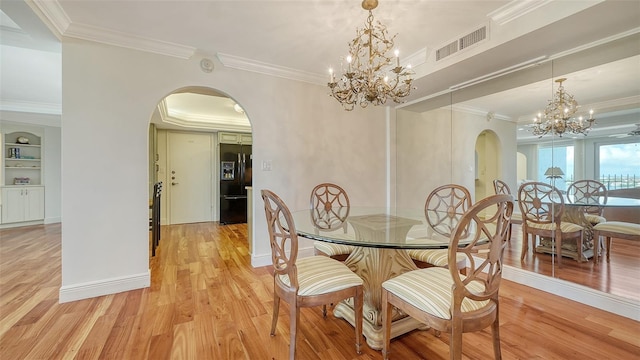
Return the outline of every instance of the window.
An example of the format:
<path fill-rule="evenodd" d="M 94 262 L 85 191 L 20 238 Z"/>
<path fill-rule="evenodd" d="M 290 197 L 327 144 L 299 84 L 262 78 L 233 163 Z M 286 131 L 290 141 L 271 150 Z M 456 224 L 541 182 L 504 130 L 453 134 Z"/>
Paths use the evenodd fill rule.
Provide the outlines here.
<path fill-rule="evenodd" d="M 540 147 L 538 150 L 538 162 L 537 177 L 538 181 L 551 183 L 561 191 L 566 191 L 568 184 L 572 183 L 574 179 L 574 145 L 564 146 L 559 146 L 557 145 L 553 147 Z M 546 175 L 552 167 L 560 168 L 562 175 L 556 174 L 557 169 L 550 171 L 553 175 L 549 176 Z"/>
<path fill-rule="evenodd" d="M 640 141 L 631 142 L 611 144 L 597 144 L 597 160 L 598 158 L 597 171 L 598 177 L 603 184 L 610 190 L 636 187 L 640 187 Z"/>

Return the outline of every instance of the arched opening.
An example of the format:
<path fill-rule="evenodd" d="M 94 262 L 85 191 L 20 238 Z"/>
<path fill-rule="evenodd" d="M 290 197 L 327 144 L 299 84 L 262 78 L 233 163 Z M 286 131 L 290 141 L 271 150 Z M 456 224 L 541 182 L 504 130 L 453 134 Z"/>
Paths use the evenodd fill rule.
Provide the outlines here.
<path fill-rule="evenodd" d="M 204 87 L 185 87 L 172 92 L 160 100 L 151 117 L 149 127 L 149 197 L 153 200 L 154 184 L 162 182 L 159 224 L 164 225 L 204 222 L 214 222 L 229 218 L 230 211 L 234 211 L 233 223 L 247 223 L 247 187 L 251 187 L 251 127 L 249 119 L 242 106 L 230 96 L 218 90 Z M 227 159 L 227 146 L 244 147 L 244 154 L 236 159 L 235 152 L 232 160 Z M 227 195 L 235 195 L 233 205 L 227 205 Z M 150 221 L 154 213 L 150 211 Z"/>
<path fill-rule="evenodd" d="M 475 196 L 475 201 L 482 199 L 494 193 L 493 186 L 493 180 L 501 178 L 502 174 L 501 161 L 502 156 L 499 139 L 495 132 L 488 130 L 484 130 L 477 136 L 475 147 L 475 151 L 477 160 L 476 163 Z"/>

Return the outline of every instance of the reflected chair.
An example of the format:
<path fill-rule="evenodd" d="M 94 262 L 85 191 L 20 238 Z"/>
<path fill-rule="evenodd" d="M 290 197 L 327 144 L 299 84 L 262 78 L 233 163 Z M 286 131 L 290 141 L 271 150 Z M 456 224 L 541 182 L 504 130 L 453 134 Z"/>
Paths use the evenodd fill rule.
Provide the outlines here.
<path fill-rule="evenodd" d="M 580 180 L 572 183 L 567 190 L 567 198 L 571 203 L 580 204 L 589 204 L 589 206 L 582 206 L 586 220 L 593 225 L 607 221 L 603 216 L 604 206 L 607 202 L 608 196 L 608 192 L 606 186 L 601 182 L 594 180 Z"/>
<path fill-rule="evenodd" d="M 512 195 L 510 188 L 504 181 L 498 179 L 494 179 L 493 183 L 495 194 L 503 194 Z M 510 241 L 512 236 L 512 224 L 522 224 L 522 218 L 521 213 L 515 208 L 511 218 L 511 222 L 508 235 L 508 241 Z"/>
<path fill-rule="evenodd" d="M 383 358 L 388 360 L 390 353 L 390 338 L 393 306 L 435 330 L 449 333 L 450 359 L 462 359 L 462 333 L 479 331 L 490 326 L 492 331 L 494 353 L 496 360 L 501 358 L 499 327 L 499 298 L 498 294 L 501 282 L 503 266 L 503 255 L 513 207 L 513 197 L 502 194 L 491 196 L 476 203 L 460 218 L 452 232 L 448 252 L 449 269 L 434 267 L 409 271 L 382 283 Z M 466 275 L 461 275 L 457 264 L 459 254 L 468 259 L 470 266 Z"/>
<path fill-rule="evenodd" d="M 289 356 L 291 360 L 295 359 L 297 334 L 297 327 L 300 321 L 300 308 L 318 306 L 350 298 L 354 298 L 355 326 L 355 343 L 357 353 L 361 353 L 363 306 L 363 280 L 342 263 L 327 256 L 314 256 L 298 259 L 298 238 L 290 211 L 283 201 L 275 194 L 268 190 L 262 190 L 261 195 L 263 200 L 272 253 L 272 261 L 274 277 L 274 299 L 272 325 L 270 335 L 275 336 L 280 302 L 281 298 L 290 305 L 290 341 Z"/>
<path fill-rule="evenodd" d="M 321 183 L 313 188 L 310 197 L 310 208 L 312 220 L 318 231 L 333 231 L 341 229 L 346 233 L 347 231 L 347 224 L 346 220 L 349 214 L 350 206 L 349 198 L 345 190 L 341 187 L 335 184 L 329 183 Z M 323 255 L 331 257 L 338 260 L 343 261 L 352 253 L 355 247 L 347 245 L 336 244 L 319 241 L 314 241 L 314 251 L 316 255 Z"/>
<path fill-rule="evenodd" d="M 555 239 L 555 248 L 554 252 L 557 256 L 558 265 L 561 265 L 561 249 L 563 241 L 569 239 L 575 239 L 578 258 L 577 260 L 581 263 L 583 257 L 582 253 L 583 227 L 573 223 L 561 221 L 564 210 L 564 199 L 560 191 L 556 188 L 548 184 L 540 182 L 526 182 L 520 185 L 518 193 L 518 202 L 521 212 L 523 220 L 522 228 L 523 234 L 523 240 L 521 258 L 523 260 L 528 252 L 529 242 L 529 235 L 532 236 L 533 243 L 532 248 L 535 249 L 536 241 L 536 237 L 545 237 Z"/>
<path fill-rule="evenodd" d="M 429 194 L 425 203 L 425 216 L 428 223 L 429 227 L 435 234 L 428 234 L 428 236 L 439 236 L 450 237 L 452 232 L 456 227 L 462 216 L 472 205 L 470 192 L 464 187 L 456 184 L 449 184 L 438 187 Z M 434 266 L 443 267 L 448 267 L 447 249 L 430 249 L 428 250 L 408 250 L 408 254 L 417 266 L 421 268 Z M 459 267 L 464 271 L 465 267 L 464 264 L 466 260 L 464 256 L 460 255 L 459 260 L 460 262 Z"/>
<path fill-rule="evenodd" d="M 618 221 L 612 221 L 596 224 L 594 227 L 594 238 L 599 240 L 602 235 L 606 238 L 606 258 L 607 262 L 610 262 L 610 258 L 612 238 L 640 241 L 640 224 Z M 594 253 L 595 262 L 598 263 L 599 259 L 598 254 Z"/>

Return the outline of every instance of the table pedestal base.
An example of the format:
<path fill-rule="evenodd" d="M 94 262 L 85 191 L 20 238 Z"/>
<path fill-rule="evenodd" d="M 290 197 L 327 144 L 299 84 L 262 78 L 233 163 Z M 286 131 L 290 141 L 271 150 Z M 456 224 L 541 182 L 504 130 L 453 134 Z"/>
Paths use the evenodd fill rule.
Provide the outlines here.
<path fill-rule="evenodd" d="M 375 350 L 381 350 L 383 346 L 383 331 L 382 326 L 374 324 L 367 318 L 365 317 L 363 321 L 363 334 L 369 347 Z M 391 335 L 391 339 L 419 328 L 424 330 L 428 329 L 428 326 L 408 316 L 392 321 Z M 355 316 L 352 303 L 342 302 L 335 306 L 333 312 L 334 316 L 345 320 L 354 326 L 355 322 Z"/>
<path fill-rule="evenodd" d="M 363 333 L 369 346 L 374 349 L 378 350 L 382 348 L 383 340 L 381 309 L 382 283 L 386 280 L 418 268 L 405 250 L 358 247 L 345 262 L 348 267 L 362 278 L 364 283 L 363 326 Z M 394 309 L 392 315 L 391 338 L 398 336 L 418 328 L 428 328 L 422 323 Z M 354 326 L 355 321 L 353 301 L 349 299 L 336 305 L 333 311 L 334 316 L 345 319 Z"/>

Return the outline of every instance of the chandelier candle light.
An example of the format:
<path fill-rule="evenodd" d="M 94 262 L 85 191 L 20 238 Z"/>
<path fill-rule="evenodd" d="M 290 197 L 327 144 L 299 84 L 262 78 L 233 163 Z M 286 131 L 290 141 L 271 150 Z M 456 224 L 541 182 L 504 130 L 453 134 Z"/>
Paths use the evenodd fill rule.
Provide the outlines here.
<path fill-rule="evenodd" d="M 593 117 L 593 110 L 590 110 L 588 119 L 584 120 L 581 115 L 577 120 L 570 117 L 578 111 L 578 104 L 574 97 L 566 92 L 562 84 L 567 78 L 561 78 L 554 81 L 560 84 L 554 96 L 545 109 L 544 114 L 540 113 L 534 120 L 532 133 L 541 137 L 550 132 L 561 137 L 566 132 L 587 135 L 595 121 Z"/>
<path fill-rule="evenodd" d="M 394 36 L 389 39 L 386 27 L 378 21 L 374 24 L 374 18 L 372 12 L 378 5 L 378 0 L 362 0 L 363 9 L 368 10 L 369 14 L 364 28 L 356 30 L 358 36 L 349 43 L 349 54 L 346 59 L 348 66 L 346 70 L 342 68 L 343 74 L 337 82 L 333 69 L 329 69 L 330 75 L 329 87 L 331 91 L 330 95 L 338 100 L 348 112 L 353 110 L 356 104 L 364 108 L 370 103 L 374 105 L 380 105 L 385 104 L 388 97 L 397 103 L 401 103 L 403 97 L 409 95 L 413 79 L 411 77 L 414 73 L 410 65 L 404 67 L 400 65 L 399 51 L 395 49 L 395 62 L 392 56 L 387 55 L 394 46 Z"/>

